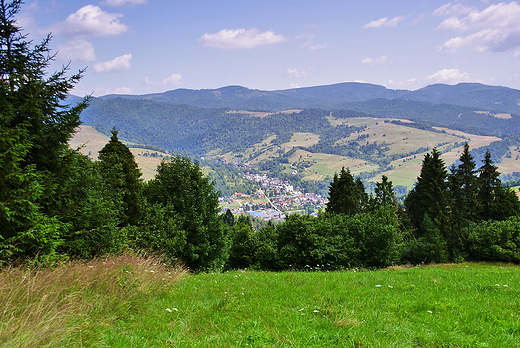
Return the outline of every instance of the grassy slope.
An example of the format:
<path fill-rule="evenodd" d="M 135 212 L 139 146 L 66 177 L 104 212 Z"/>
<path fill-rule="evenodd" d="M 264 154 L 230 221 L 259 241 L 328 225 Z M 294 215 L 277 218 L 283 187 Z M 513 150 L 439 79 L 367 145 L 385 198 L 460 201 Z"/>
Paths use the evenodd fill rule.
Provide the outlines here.
<path fill-rule="evenodd" d="M 97 159 L 98 153 L 105 145 L 109 140 L 110 138 L 100 133 L 90 126 L 82 125 L 74 136 L 69 142 L 70 147 L 74 149 L 80 147 L 80 152 L 91 157 L 93 159 Z M 159 157 L 146 157 L 141 155 L 147 152 L 150 153 L 157 151 L 153 151 L 139 148 L 130 148 L 131 151 L 143 175 L 143 180 L 151 180 L 155 175 L 156 169 L 161 160 Z M 168 155 L 163 153 L 163 156 Z"/>
<path fill-rule="evenodd" d="M 520 270 L 518 266 L 491 264 L 465 264 L 404 268 L 396 267 L 379 271 L 307 272 L 266 273 L 241 271 L 187 276 L 181 271 L 171 273 L 157 262 L 133 257 L 124 257 L 97 261 L 87 264 L 75 263 L 36 273 L 20 269 L 10 269 L 0 272 L 0 345 L 7 347 L 33 346 L 188 347 L 378 347 L 520 347 Z"/>
<path fill-rule="evenodd" d="M 390 149 L 388 155 L 408 153 L 422 147 L 432 148 L 443 143 L 449 143 L 438 148 L 444 152 L 442 156 L 448 167 L 457 160 L 463 147 L 456 147 L 446 152 L 447 147 L 456 142 L 463 142 L 468 141 L 471 149 L 489 145 L 492 141 L 501 140 L 496 137 L 475 135 L 452 130 L 445 128 L 438 128 L 446 133 L 438 133 L 411 128 L 384 122 L 383 118 L 359 118 L 337 119 L 329 117 L 329 121 L 333 125 L 346 124 L 356 126 L 368 126 L 364 132 L 339 140 L 338 144 L 353 140 L 359 135 L 368 134 L 368 139 L 361 141 L 361 146 L 367 141 L 380 143 L 385 142 Z M 312 153 L 302 150 L 298 150 L 290 159 L 291 166 L 286 165 L 286 171 L 289 172 L 303 162 L 310 161 L 312 165 L 304 170 L 306 180 L 328 180 L 343 167 L 349 168 L 354 175 L 364 172 L 369 172 L 379 169 L 377 165 L 360 159 L 320 153 Z M 278 151 L 282 149 L 287 152 L 294 147 L 307 147 L 317 143 L 319 139 L 318 135 L 310 133 L 295 133 L 290 141 L 279 146 L 275 146 L 270 143 L 276 136 L 270 137 L 241 153 L 234 153 L 218 154 L 217 150 L 211 154 L 222 156 L 230 160 L 249 158 L 250 154 L 256 154 L 253 163 L 279 156 Z M 411 187 L 419 174 L 424 153 L 413 156 L 403 157 L 392 162 L 393 169 L 382 174 L 387 175 L 394 185 L 402 185 Z M 70 143 L 72 148 L 87 143 L 81 151 L 87 155 L 90 151 L 93 159 L 108 140 L 107 137 L 95 131 L 92 127 L 82 126 Z M 157 166 L 161 158 L 138 156 L 149 150 L 139 149 L 131 149 L 142 172 L 145 180 L 153 178 Z M 498 165 L 500 173 L 510 173 L 520 170 L 520 151 L 515 147 L 511 147 L 511 158 L 504 157 Z M 371 180 L 380 181 L 380 174 Z"/>
<path fill-rule="evenodd" d="M 383 118 L 359 118 L 337 119 L 329 117 L 329 121 L 333 125 L 346 124 L 352 126 L 368 126 L 364 132 L 339 140 L 338 145 L 354 139 L 360 135 L 369 134 L 368 142 L 385 142 L 390 148 L 389 155 L 412 152 L 421 147 L 429 147 L 430 149 L 443 143 L 449 143 L 438 148 L 445 152 L 442 156 L 448 166 L 455 162 L 462 150 L 462 146 L 446 151 L 447 147 L 456 142 L 468 142 L 471 148 L 475 148 L 489 145 L 491 142 L 501 140 L 496 137 L 475 135 L 452 130 L 445 128 L 438 128 L 446 133 L 440 133 L 411 128 L 384 122 Z M 311 161 L 313 165 L 306 169 L 306 179 L 313 180 L 328 179 L 343 167 L 349 168 L 354 175 L 364 172 L 368 172 L 379 169 L 377 165 L 357 158 L 319 153 L 312 153 L 302 150 L 298 150 L 290 159 L 290 164 L 294 166 L 303 161 Z M 251 154 L 261 152 L 260 156 L 253 160 L 253 163 L 270 157 L 278 157 L 277 151 L 282 148 L 286 151 L 298 146 L 307 147 L 317 143 L 319 139 L 318 135 L 310 133 L 295 133 L 289 142 L 283 144 L 279 147 L 270 145 L 271 137 L 247 150 L 243 154 L 247 156 Z M 421 165 L 425 153 L 421 153 L 414 156 L 403 157 L 391 163 L 394 169 L 383 173 L 396 185 L 412 186 L 420 172 Z M 498 164 L 500 172 L 507 173 L 520 170 L 520 160 L 516 160 L 517 151 L 512 151 L 512 158 Z M 225 158 L 236 159 L 237 154 L 227 153 Z M 377 176 L 372 180 L 379 181 L 381 176 Z M 360 142 L 362 146 L 366 140 Z M 290 171 L 289 165 L 286 170 Z"/>

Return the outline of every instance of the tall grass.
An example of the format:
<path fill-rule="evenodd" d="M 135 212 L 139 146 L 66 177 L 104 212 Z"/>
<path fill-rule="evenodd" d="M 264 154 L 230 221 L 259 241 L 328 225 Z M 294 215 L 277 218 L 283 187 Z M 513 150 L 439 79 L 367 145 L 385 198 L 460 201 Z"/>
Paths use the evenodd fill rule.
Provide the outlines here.
<path fill-rule="evenodd" d="M 137 306 L 148 301 L 151 296 L 164 292 L 166 288 L 180 279 L 186 272 L 180 268 L 172 270 L 167 267 L 156 257 L 142 257 L 134 255 L 125 255 L 86 262 L 76 261 L 52 268 L 36 268 L 27 266 L 7 268 L 0 272 L 0 347 L 45 347 L 82 346 L 84 342 L 90 346 L 98 344 L 100 327 L 111 325 L 120 318 L 126 317 L 129 313 L 137 312 Z"/>

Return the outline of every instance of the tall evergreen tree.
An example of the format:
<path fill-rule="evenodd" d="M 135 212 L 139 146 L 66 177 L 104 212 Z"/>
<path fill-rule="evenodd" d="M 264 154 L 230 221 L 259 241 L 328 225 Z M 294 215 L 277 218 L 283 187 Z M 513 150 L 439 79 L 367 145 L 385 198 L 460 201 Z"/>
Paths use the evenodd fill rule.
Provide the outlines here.
<path fill-rule="evenodd" d="M 0 246 L 2 255 L 15 254 L 20 256 L 36 253 L 44 254 L 52 252 L 59 243 L 60 234 L 67 227 L 60 222 L 54 209 L 61 182 L 69 168 L 64 161 L 68 141 L 80 123 L 79 114 L 86 107 L 88 98 L 74 107 L 70 107 L 64 103 L 67 94 L 81 76 L 81 72 L 66 78 L 67 67 L 48 76 L 46 71 L 53 58 L 48 47 L 50 35 L 35 47 L 22 33 L 16 22 L 15 16 L 19 13 L 22 2 L 18 0 L 8 1 L 0 0 L 0 172 L 0 226 L 2 226 Z"/>
<path fill-rule="evenodd" d="M 122 199 L 120 210 L 120 226 L 132 225 L 136 225 L 142 217 L 144 207 L 143 186 L 143 182 L 141 178 L 141 172 L 136 163 L 133 155 L 126 145 L 123 144 L 117 137 L 118 132 L 114 127 L 110 140 L 99 153 L 99 159 L 101 166 L 101 173 L 111 190 L 112 198 L 117 200 Z"/>
<path fill-rule="evenodd" d="M 478 187 L 476 166 L 476 162 L 469 152 L 469 146 L 467 142 L 459 159 L 461 163 L 459 164 L 455 173 L 459 182 L 461 191 L 459 197 L 458 207 L 459 219 L 474 221 L 477 219 L 478 203 L 477 199 Z"/>
<path fill-rule="evenodd" d="M 498 167 L 494 165 L 489 151 L 487 151 L 482 165 L 479 169 L 479 174 L 478 178 L 479 190 L 477 197 L 480 209 L 479 215 L 482 220 L 504 220 L 511 216 L 520 214 L 520 204 L 516 195 L 512 190 L 503 188 L 499 176 Z"/>
<path fill-rule="evenodd" d="M 425 214 L 429 217 L 437 228 L 446 228 L 448 212 L 447 175 L 447 170 L 438 150 L 434 148 L 431 153 L 426 154 L 422 164 L 421 172 L 417 180 L 417 184 L 408 195 L 405 200 L 405 206 L 407 211 L 414 226 L 418 228 L 420 233 L 424 233 L 421 229 Z"/>
<path fill-rule="evenodd" d="M 459 250 L 463 250 L 463 242 L 460 235 L 461 229 L 468 226 L 470 222 L 478 220 L 478 202 L 477 198 L 478 188 L 476 165 L 474 160 L 469 151 L 469 145 L 466 143 L 459 159 L 460 163 L 456 166 L 454 163 L 450 168 L 450 173 L 448 177 L 448 181 L 450 200 L 450 217 L 451 235 L 449 239 L 449 248 L 455 253 Z"/>

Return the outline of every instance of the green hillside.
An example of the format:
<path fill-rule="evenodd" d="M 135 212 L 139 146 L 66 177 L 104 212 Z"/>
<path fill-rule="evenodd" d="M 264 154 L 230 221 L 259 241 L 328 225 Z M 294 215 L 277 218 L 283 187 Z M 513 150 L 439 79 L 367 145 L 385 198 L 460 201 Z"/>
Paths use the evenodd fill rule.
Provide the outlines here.
<path fill-rule="evenodd" d="M 253 90 L 238 86 L 231 86 L 213 90 L 189 90 L 183 89 L 145 96 L 108 96 L 93 99 L 81 116 L 83 123 L 107 135 L 114 126 L 120 130 L 120 137 L 128 143 L 141 145 L 151 149 L 164 149 L 164 154 L 187 154 L 203 161 L 204 169 L 213 176 L 221 192 L 228 192 L 231 186 L 248 190 L 243 182 L 237 182 L 237 166 L 255 173 L 266 173 L 312 192 L 325 192 L 333 174 L 345 166 L 368 183 L 376 181 L 385 173 L 396 185 L 411 188 L 418 174 L 424 154 L 435 147 L 439 148 L 448 166 L 456 161 L 463 144 L 467 141 L 479 166 L 488 148 L 502 173 L 511 175 L 510 179 L 515 179 L 520 171 L 519 153 L 520 117 L 515 111 L 513 100 L 520 100 L 520 91 L 476 84 L 434 85 L 415 91 L 395 91 L 371 84 L 346 83 L 342 84 L 270 92 Z M 139 159 L 147 178 L 153 177 L 153 167 L 158 159 Z"/>

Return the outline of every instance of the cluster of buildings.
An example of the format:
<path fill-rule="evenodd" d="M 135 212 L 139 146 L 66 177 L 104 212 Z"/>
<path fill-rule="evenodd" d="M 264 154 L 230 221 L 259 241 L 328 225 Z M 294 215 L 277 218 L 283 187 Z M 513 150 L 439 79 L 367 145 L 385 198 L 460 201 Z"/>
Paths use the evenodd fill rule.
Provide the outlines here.
<path fill-rule="evenodd" d="M 325 207 L 326 199 L 319 194 L 311 193 L 304 193 L 297 187 L 295 188 L 286 181 L 279 180 L 278 178 L 270 178 L 265 174 L 254 174 L 246 173 L 242 175 L 249 180 L 257 182 L 261 188 L 255 194 L 246 196 L 241 193 L 236 193 L 230 197 L 220 197 L 219 201 L 224 213 L 228 208 L 235 214 L 249 214 L 254 217 L 260 218 L 267 221 L 274 219 L 284 219 L 286 214 L 297 213 L 305 213 L 317 216 L 317 212 Z"/>

